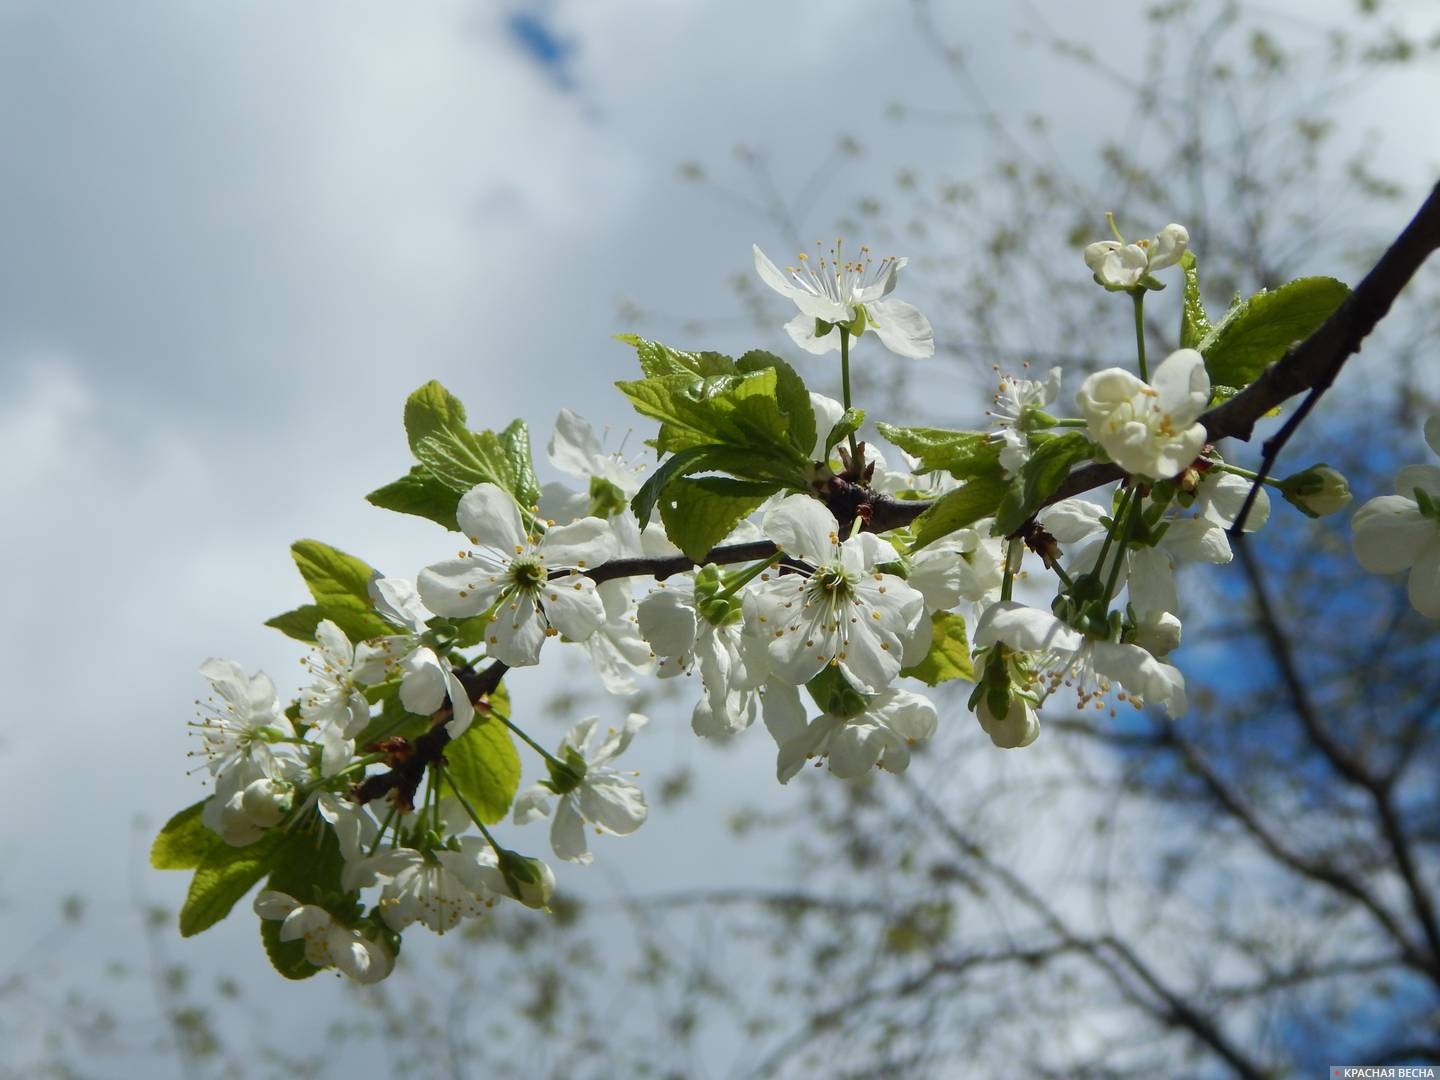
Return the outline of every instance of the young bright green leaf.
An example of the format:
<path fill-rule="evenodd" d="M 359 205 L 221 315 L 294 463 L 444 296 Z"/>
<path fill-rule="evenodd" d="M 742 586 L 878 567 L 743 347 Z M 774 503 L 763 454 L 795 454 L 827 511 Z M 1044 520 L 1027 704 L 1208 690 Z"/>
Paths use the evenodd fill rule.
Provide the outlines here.
<path fill-rule="evenodd" d="M 1197 348 L 1211 328 L 1201 297 L 1196 259 L 1193 251 L 1188 250 L 1182 255 L 1180 264 L 1183 272 L 1184 282 L 1179 343 L 1179 348 Z"/>
<path fill-rule="evenodd" d="M 207 799 L 203 799 L 177 813 L 165 824 L 153 842 L 150 851 L 150 863 L 153 868 L 161 870 L 192 869 L 199 867 L 206 857 L 218 849 L 228 847 L 220 836 L 204 826 L 200 818 Z"/>
<path fill-rule="evenodd" d="M 749 445 L 801 461 L 809 458 L 790 445 L 787 420 L 776 401 L 777 372 L 768 368 L 741 375 L 724 375 L 698 379 L 687 374 L 616 383 L 642 415 L 661 421 L 661 429 L 654 444 L 660 452 L 674 453 L 691 447 L 716 444 Z"/>
<path fill-rule="evenodd" d="M 459 531 L 455 515 L 459 497 L 453 488 L 438 479 L 423 465 L 415 465 L 407 475 L 368 494 L 365 500 L 378 507 L 429 519 L 451 531 Z"/>
<path fill-rule="evenodd" d="M 631 506 L 642 529 L 648 524 L 662 491 L 671 480 L 695 471 L 708 468 L 704 461 L 713 448 L 705 446 L 697 446 L 675 453 L 663 461 L 650 475 L 631 501 Z"/>
<path fill-rule="evenodd" d="M 676 479 L 669 484 L 659 502 L 661 518 L 668 536 L 693 561 L 700 563 L 711 548 L 722 541 L 740 521 L 754 511 L 776 489 L 776 485 L 733 480 L 716 476 L 696 479 Z"/>
<path fill-rule="evenodd" d="M 914 538 L 910 550 L 915 551 L 941 539 L 957 530 L 995 513 L 1009 486 L 1003 471 L 998 466 L 991 471 L 972 478 L 962 486 L 943 495 L 928 509 L 917 518 L 913 526 Z"/>
<path fill-rule="evenodd" d="M 824 446 L 824 454 L 828 457 L 831 449 L 857 431 L 863 425 L 865 417 L 864 410 L 852 408 L 845 411 L 840 418 L 827 434 Z"/>
<path fill-rule="evenodd" d="M 1196 346 L 1205 358 L 1205 365 L 1212 384 L 1244 388 L 1256 379 L 1268 365 L 1280 359 L 1291 345 L 1305 339 L 1329 318 L 1350 293 L 1347 285 L 1329 277 L 1312 277 L 1294 280 L 1272 291 L 1261 291 L 1231 308 L 1219 324 L 1213 327 Z"/>
<path fill-rule="evenodd" d="M 343 860 L 332 828 L 297 830 L 276 855 L 265 889 L 285 893 L 301 903 L 312 903 L 341 894 L 340 882 Z M 279 941 L 282 920 L 260 919 L 260 932 L 266 953 L 277 972 L 288 979 L 297 980 L 311 977 L 320 970 L 305 960 L 304 938 L 286 942 Z"/>
<path fill-rule="evenodd" d="M 278 846 L 289 838 L 282 830 L 271 830 L 255 843 L 244 847 L 233 847 L 223 842 L 208 853 L 197 867 L 184 903 L 179 914 L 179 927 L 182 936 L 187 937 L 200 933 L 225 917 L 231 909 L 269 870 Z"/>
<path fill-rule="evenodd" d="M 466 427 L 464 406 L 438 382 L 432 381 L 413 392 L 407 400 L 404 415 L 407 438 L 413 453 L 435 478 L 462 494 L 481 482 L 493 482 L 518 496 L 523 485 L 511 456 L 511 448 L 491 431 L 473 432 Z M 524 506 L 533 502 L 521 500 Z"/>
<path fill-rule="evenodd" d="M 647 377 L 690 374 L 704 377 L 732 373 L 736 370 L 735 360 L 720 353 L 706 352 L 693 353 L 676 350 L 657 342 L 647 340 L 632 334 L 621 334 L 616 339 L 633 346 L 636 350 L 643 373 Z"/>
<path fill-rule="evenodd" d="M 504 449 L 513 481 L 512 492 L 522 507 L 532 507 L 538 503 L 541 488 L 534 470 L 531 444 L 528 427 L 522 419 L 516 419 L 500 433 L 499 440 Z"/>
<path fill-rule="evenodd" d="M 268 620 L 266 624 L 300 640 L 313 641 L 315 626 L 323 619 L 330 619 L 342 629 L 352 642 L 392 633 L 394 629 L 374 612 L 368 594 L 368 584 L 373 571 L 365 562 L 318 541 L 302 539 L 291 546 L 292 556 L 315 601 L 315 605 L 308 605 Z"/>
<path fill-rule="evenodd" d="M 477 720 L 460 738 L 449 743 L 445 749 L 446 771 L 455 789 L 487 824 L 496 823 L 504 817 L 512 802 L 521 777 L 521 764 L 510 733 L 498 719 L 482 720 L 477 714 Z"/>
<path fill-rule="evenodd" d="M 953 612 L 937 611 L 931 616 L 932 642 L 929 652 L 922 661 L 901 671 L 901 675 L 917 678 L 932 687 L 949 680 L 958 679 L 973 681 L 975 677 L 963 617 Z"/>
<path fill-rule="evenodd" d="M 987 475 L 997 467 L 1001 444 L 992 440 L 987 433 L 920 427 L 904 427 L 878 422 L 876 426 L 886 439 L 920 461 L 916 471 L 922 473 L 944 470 L 961 479 Z"/>
<path fill-rule="evenodd" d="M 808 390 L 801 378 L 788 363 L 770 353 L 759 350 L 753 350 L 743 355 L 736 363 L 737 370 L 745 373 L 772 368 L 776 374 L 775 398 L 786 418 L 791 445 L 803 456 L 808 457 L 812 452 L 817 436 L 815 417 Z"/>
<path fill-rule="evenodd" d="M 1007 491 L 996 512 L 996 532 L 1007 536 L 1016 531 L 1063 482 L 1074 465 L 1093 456 L 1094 448 L 1085 434 L 1078 431 L 1069 431 L 1035 445 L 1029 459 Z"/>

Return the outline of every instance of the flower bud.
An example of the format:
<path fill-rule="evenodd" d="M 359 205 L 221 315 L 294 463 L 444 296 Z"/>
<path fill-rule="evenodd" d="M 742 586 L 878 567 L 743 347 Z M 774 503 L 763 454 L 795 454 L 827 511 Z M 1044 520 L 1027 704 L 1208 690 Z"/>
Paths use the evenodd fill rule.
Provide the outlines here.
<path fill-rule="evenodd" d="M 262 777 L 247 785 L 240 797 L 240 808 L 245 816 L 256 826 L 267 828 L 280 824 L 292 809 L 294 797 L 294 786 L 285 781 Z"/>
<path fill-rule="evenodd" d="M 1002 716 L 997 717 L 991 708 L 991 694 L 982 696 L 976 708 L 976 715 L 983 729 L 990 737 L 995 746 L 1006 749 L 1026 747 L 1037 739 L 1040 730 L 1038 719 L 1029 701 L 1019 694 L 1010 694 L 1008 708 Z"/>
<path fill-rule="evenodd" d="M 1284 498 L 1308 516 L 1314 518 L 1334 513 L 1348 505 L 1352 497 L 1345 477 L 1336 470 L 1323 463 L 1311 467 L 1282 481 L 1280 486 Z"/>
<path fill-rule="evenodd" d="M 548 865 L 537 859 L 523 856 L 509 849 L 501 849 L 498 853 L 499 869 L 512 896 L 526 906 L 537 909 L 547 908 L 555 887 L 554 875 Z"/>

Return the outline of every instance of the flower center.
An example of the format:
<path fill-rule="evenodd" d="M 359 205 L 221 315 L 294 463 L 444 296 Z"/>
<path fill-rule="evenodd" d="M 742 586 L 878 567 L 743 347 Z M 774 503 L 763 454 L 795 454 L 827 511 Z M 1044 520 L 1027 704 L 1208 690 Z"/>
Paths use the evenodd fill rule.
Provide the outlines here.
<path fill-rule="evenodd" d="M 516 557 L 510 564 L 509 575 L 512 582 L 520 592 L 527 593 L 537 592 L 547 579 L 547 570 L 541 559 L 533 554 Z"/>

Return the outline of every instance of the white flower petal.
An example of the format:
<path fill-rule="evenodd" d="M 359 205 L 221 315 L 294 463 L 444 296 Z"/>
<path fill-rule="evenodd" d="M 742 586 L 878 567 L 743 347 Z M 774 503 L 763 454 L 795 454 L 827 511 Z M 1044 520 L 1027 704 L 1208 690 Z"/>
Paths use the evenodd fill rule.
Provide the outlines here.
<path fill-rule="evenodd" d="M 583 641 L 605 623 L 605 609 L 593 581 L 582 574 L 550 580 L 541 590 L 539 601 L 550 624 L 571 641 Z"/>
<path fill-rule="evenodd" d="M 510 494 L 493 483 L 482 483 L 469 490 L 459 501 L 456 517 L 460 528 L 475 544 L 508 553 L 527 546 L 528 540 L 518 507 Z"/>
<path fill-rule="evenodd" d="M 1352 517 L 1353 543 L 1357 559 L 1366 570 L 1375 573 L 1392 573 L 1411 567 L 1421 552 L 1431 541 L 1440 526 L 1422 517 L 1415 501 L 1397 495 L 1376 497 L 1364 504 Z"/>
<path fill-rule="evenodd" d="M 1440 619 L 1440 532 L 1436 537 L 1420 552 L 1409 575 L 1407 591 L 1410 602 L 1420 614 L 1432 619 Z"/>
<path fill-rule="evenodd" d="M 614 551 L 613 532 L 609 523 L 596 517 L 584 517 L 570 524 L 553 527 L 546 532 L 539 545 L 539 554 L 549 568 L 589 567 L 598 565 L 610 558 Z"/>
<path fill-rule="evenodd" d="M 589 865 L 593 860 L 593 855 L 589 853 L 583 818 L 569 797 L 561 799 L 553 820 L 550 837 L 552 848 L 557 856 L 567 861 Z"/>
<path fill-rule="evenodd" d="M 548 461 L 558 469 L 570 475 L 587 479 L 596 471 L 596 461 L 603 456 L 601 444 L 589 422 L 568 408 L 562 408 L 555 422 L 554 431 L 547 447 Z"/>
<path fill-rule="evenodd" d="M 927 318 L 916 308 L 907 302 L 895 300 L 881 300 L 867 304 L 867 330 L 873 329 L 887 349 L 898 355 L 910 358 L 929 358 L 935 353 L 933 330 Z"/>
<path fill-rule="evenodd" d="M 1015 650 L 1039 652 L 1055 650 L 1072 653 L 1078 651 L 1085 641 L 1082 635 L 1049 613 L 1012 601 L 1003 601 L 995 603 L 983 613 L 975 630 L 974 641 L 977 646 L 988 646 L 1002 642 Z"/>
<path fill-rule="evenodd" d="M 636 784 L 620 776 L 612 774 L 591 777 L 574 793 L 578 798 L 581 813 L 586 820 L 607 831 L 619 835 L 629 835 L 645 822 L 648 811 L 643 794 Z"/>
<path fill-rule="evenodd" d="M 829 562 L 839 541 L 837 533 L 838 525 L 835 518 L 823 504 L 811 497 L 797 494 L 785 497 L 764 515 L 761 529 L 787 554 L 816 564 Z"/>

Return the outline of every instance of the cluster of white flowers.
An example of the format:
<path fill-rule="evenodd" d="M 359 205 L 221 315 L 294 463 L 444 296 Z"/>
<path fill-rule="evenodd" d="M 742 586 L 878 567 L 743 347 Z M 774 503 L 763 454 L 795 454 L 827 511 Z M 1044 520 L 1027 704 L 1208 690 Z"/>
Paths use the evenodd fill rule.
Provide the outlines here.
<path fill-rule="evenodd" d="M 553 854 L 577 865 L 593 861 L 585 830 L 628 836 L 648 819 L 646 800 L 633 776 L 613 766 L 648 720 L 635 712 L 593 746 L 599 717 L 576 723 L 552 754 L 490 705 L 486 675 L 538 664 L 548 640 L 577 645 L 610 695 L 635 694 L 643 677 L 699 678 L 689 716 L 701 737 L 738 737 L 760 716 L 776 744 L 776 777 L 786 784 L 811 760 L 843 778 L 906 770 L 915 749 L 937 731 L 940 710 L 912 683 L 970 678 L 969 708 L 995 747 L 1025 747 L 1040 735 L 1039 708 L 1063 689 L 1080 709 L 1156 706 L 1177 717 L 1186 709 L 1185 679 L 1169 659 L 1182 640 L 1177 568 L 1230 561 L 1229 531 L 1257 478 L 1219 457 L 1200 418 L 1213 399 L 1204 357 L 1181 348 L 1145 378 L 1118 367 L 1089 374 L 1073 397 L 1079 416 L 1055 417 L 1063 373 L 1054 367 L 1040 380 L 1004 377 L 994 401 L 992 433 L 947 433 L 1016 497 L 1026 497 L 1051 440 L 1074 460 L 1112 461 L 1127 476 L 1106 501 L 1055 497 L 1055 476 L 1020 525 L 996 526 L 1005 506 L 936 538 L 908 525 L 871 532 L 876 510 L 966 494 L 965 483 L 909 459 L 896 471 L 871 446 L 825 461 L 843 405 L 810 393 L 816 441 L 800 480 L 739 521 L 702 566 L 683 556 L 658 522 L 641 522 L 643 465 L 608 451 L 583 417 L 564 409 L 549 445 L 549 462 L 581 485 L 548 484 L 528 507 L 497 482 L 480 482 L 458 497 L 453 516 L 467 543 L 453 556 L 424 565 L 413 579 L 375 575 L 369 583 L 366 640 L 353 641 L 328 618 L 314 626 L 309 685 L 284 709 L 269 678 L 216 658 L 201 666 L 215 693 L 196 724 L 214 787 L 201 820 L 230 846 L 252 845 L 280 829 L 330 829 L 342 863 L 337 894 L 310 897 L 267 888 L 253 904 L 261 919 L 278 921 L 280 942 L 302 942 L 306 962 L 370 983 L 390 973 L 400 933 L 416 923 L 442 934 L 504 899 L 545 908 L 555 884 L 548 865 L 502 846 L 482 816 L 447 769 L 445 749 L 492 724 L 506 727 L 540 756 L 547 776 L 507 803 L 513 826 L 549 819 Z M 832 256 L 783 274 L 755 247 L 761 278 L 800 308 L 787 331 L 808 352 L 823 353 L 869 331 L 902 357 L 933 354 L 931 324 L 911 306 L 889 298 L 905 259 L 843 261 L 838 244 Z M 1410 598 L 1422 613 L 1440 618 L 1440 467 L 1415 465 L 1400 472 L 1396 494 L 1369 501 L 1353 518 L 1359 561 L 1377 573 L 1410 569 Z M 1172 224 L 1148 241 L 1093 243 L 1084 254 L 1099 284 L 1141 299 L 1187 247 L 1187 230 Z M 1275 486 L 1308 514 L 1334 512 L 1350 499 L 1342 476 L 1318 465 Z M 1027 550 L 1054 580 L 1042 607 L 1015 598 Z M 1256 491 L 1246 527 L 1264 526 L 1271 508 L 1263 488 Z M 1440 453 L 1440 417 L 1425 426 L 1430 445 Z"/>

